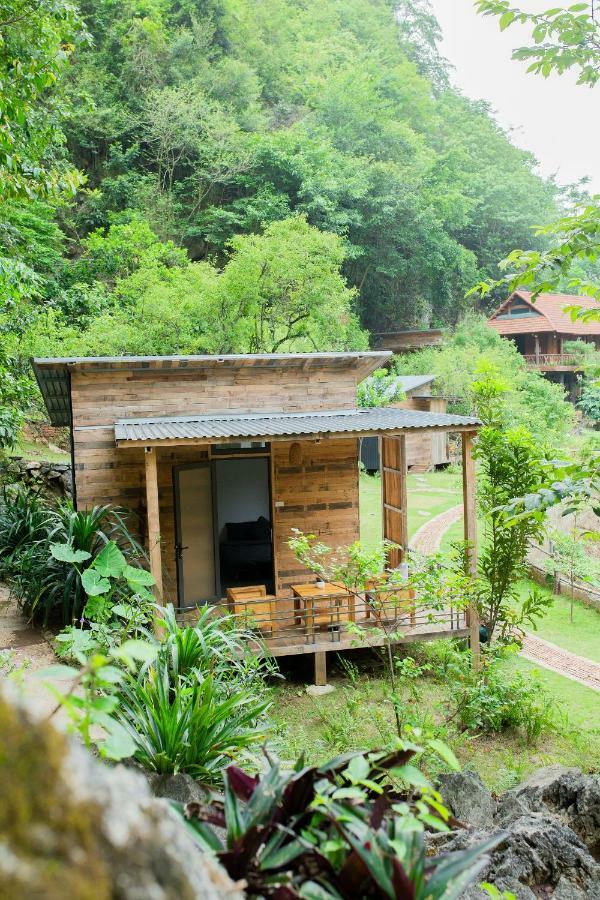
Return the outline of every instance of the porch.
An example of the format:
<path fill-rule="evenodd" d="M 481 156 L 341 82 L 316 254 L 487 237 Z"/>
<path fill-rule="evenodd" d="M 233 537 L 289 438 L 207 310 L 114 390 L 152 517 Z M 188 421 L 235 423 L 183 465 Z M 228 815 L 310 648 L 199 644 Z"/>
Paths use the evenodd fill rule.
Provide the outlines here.
<path fill-rule="evenodd" d="M 393 590 L 348 592 L 342 585 L 321 586 L 295 559 L 287 544 L 293 527 L 315 534 L 332 548 L 358 540 L 358 439 L 365 435 L 378 437 L 382 462 L 382 535 L 399 546 L 389 554 L 388 567 L 394 570 L 404 561 L 408 548 L 406 435 L 423 430 L 455 431 L 462 434 L 464 534 L 470 546 L 468 565 L 472 572 L 476 564 L 475 491 L 472 443 L 478 422 L 471 418 L 393 409 L 375 410 L 346 410 L 333 413 L 255 415 L 119 421 L 114 426 L 119 455 L 143 452 L 146 504 L 146 539 L 158 600 L 173 599 L 172 572 L 175 561 L 178 604 L 182 620 L 193 621 L 199 603 L 210 602 L 220 611 L 233 613 L 256 634 L 256 649 L 265 650 L 277 657 L 311 653 L 315 659 L 315 683 L 326 684 L 326 653 L 384 643 L 391 632 L 395 643 L 428 640 L 448 635 L 469 638 L 474 654 L 478 655 L 479 627 L 476 611 L 445 610 L 432 616 L 422 600 L 396 585 Z M 191 561 L 190 545 L 173 518 L 173 505 L 165 504 L 165 469 L 174 470 L 184 449 L 187 469 L 203 468 L 210 476 L 224 460 L 263 459 L 268 469 L 273 578 L 252 584 L 227 585 L 222 566 L 223 546 L 218 525 L 211 530 L 206 522 L 220 518 L 213 508 L 193 526 L 204 536 L 204 543 L 193 550 L 195 564 L 186 566 L 185 558 Z M 196 510 L 214 501 L 216 487 L 208 485 L 194 500 Z M 200 594 L 192 594 L 197 581 L 215 582 L 214 595 L 206 586 Z M 187 501 L 175 496 L 175 515 Z M 192 495 L 196 489 L 189 485 L 185 490 Z"/>

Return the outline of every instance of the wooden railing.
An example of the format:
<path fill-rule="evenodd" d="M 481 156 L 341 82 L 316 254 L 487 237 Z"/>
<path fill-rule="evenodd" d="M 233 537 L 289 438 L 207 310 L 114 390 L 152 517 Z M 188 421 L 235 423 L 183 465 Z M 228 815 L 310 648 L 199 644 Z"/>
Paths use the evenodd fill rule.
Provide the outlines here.
<path fill-rule="evenodd" d="M 523 356 L 528 367 L 532 368 L 551 367 L 576 367 L 578 364 L 578 360 L 575 354 L 563 353 L 545 354 L 541 354 L 527 355 Z"/>
<path fill-rule="evenodd" d="M 379 646 L 385 642 L 385 633 L 394 635 L 394 642 L 415 641 L 463 632 L 467 626 L 465 611 L 450 608 L 440 611 L 432 611 L 416 598 L 413 591 L 401 588 L 380 591 L 367 591 L 352 596 L 345 592 L 323 600 L 322 596 L 300 600 L 290 596 L 249 599 L 234 606 L 225 602 L 218 609 L 223 613 L 233 613 L 240 624 L 256 634 L 257 644 L 262 643 L 275 655 L 304 652 L 315 652 L 320 649 L 346 649 L 350 647 Z M 187 612 L 186 619 L 192 625 L 192 621 Z"/>

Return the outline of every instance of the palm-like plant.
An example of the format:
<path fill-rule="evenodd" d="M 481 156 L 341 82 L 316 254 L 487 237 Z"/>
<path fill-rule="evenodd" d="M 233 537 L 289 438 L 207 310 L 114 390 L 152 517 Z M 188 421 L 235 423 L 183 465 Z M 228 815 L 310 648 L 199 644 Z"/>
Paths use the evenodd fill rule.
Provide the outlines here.
<path fill-rule="evenodd" d="M 224 765 L 244 749 L 265 739 L 265 729 L 259 723 L 268 706 L 268 701 L 256 700 L 250 692 L 241 689 L 224 698 L 212 676 L 204 678 L 178 678 L 172 681 L 167 660 L 163 656 L 152 667 L 142 672 L 138 678 L 132 678 L 124 685 L 115 718 L 124 727 L 135 746 L 134 757 L 148 770 L 163 774 L 185 772 L 206 782 L 214 782 Z"/>
<path fill-rule="evenodd" d="M 21 489 L 10 490 L 4 488 L 0 502 L 0 576 L 9 577 L 15 573 L 17 560 L 28 547 L 44 538 L 51 520 L 50 512 L 38 494 Z"/>

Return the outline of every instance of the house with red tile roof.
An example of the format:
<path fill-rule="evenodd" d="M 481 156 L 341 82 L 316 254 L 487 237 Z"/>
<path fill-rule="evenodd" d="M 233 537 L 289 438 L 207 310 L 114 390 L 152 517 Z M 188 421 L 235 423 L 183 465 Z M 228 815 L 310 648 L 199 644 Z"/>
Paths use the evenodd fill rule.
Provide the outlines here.
<path fill-rule="evenodd" d="M 590 342 L 600 349 L 600 321 L 573 320 L 569 307 L 600 310 L 600 303 L 588 297 L 559 294 L 541 293 L 534 301 L 530 292 L 519 290 L 514 292 L 493 314 L 488 321 L 488 325 L 504 337 L 513 341 L 529 367 L 541 372 L 551 380 L 563 384 L 572 397 L 577 385 L 577 360 L 574 354 L 568 352 L 567 342 L 575 340 Z"/>

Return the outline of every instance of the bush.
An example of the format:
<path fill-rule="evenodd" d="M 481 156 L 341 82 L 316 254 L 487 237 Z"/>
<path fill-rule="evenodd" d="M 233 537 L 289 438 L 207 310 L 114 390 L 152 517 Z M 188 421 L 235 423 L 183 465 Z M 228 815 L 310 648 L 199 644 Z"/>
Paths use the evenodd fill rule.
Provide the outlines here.
<path fill-rule="evenodd" d="M 164 635 L 155 661 L 142 669 L 137 677 L 130 677 L 123 686 L 115 719 L 126 731 L 135 748 L 133 757 L 148 770 L 163 773 L 185 772 L 204 781 L 214 781 L 226 762 L 248 748 L 263 741 L 269 728 L 265 715 L 270 704 L 265 676 L 273 669 L 268 660 L 262 660 L 250 651 L 248 641 L 255 636 L 237 627 L 231 616 L 218 617 L 210 607 L 203 608 L 195 627 L 178 627 L 172 605 L 164 609 Z"/>
<path fill-rule="evenodd" d="M 451 680 L 455 686 L 449 718 L 465 731 L 499 733 L 511 728 L 523 730 L 529 742 L 533 742 L 554 724 L 555 712 L 552 700 L 537 678 L 531 674 L 525 675 L 519 672 L 509 678 L 502 664 L 510 650 L 498 646 L 486 648 L 482 654 L 482 668 L 478 671 L 473 670 L 470 653 L 447 641 L 433 643 L 427 650 L 432 672 L 438 678 L 446 682 Z"/>
<path fill-rule="evenodd" d="M 349 754 L 317 767 L 306 767 L 301 757 L 292 771 L 284 772 L 271 760 L 264 775 L 253 777 L 232 765 L 225 770 L 223 800 L 212 799 L 206 806 L 191 802 L 183 811 L 203 851 L 214 853 L 234 880 L 244 879 L 247 895 L 261 897 L 310 898 L 321 900 L 345 897 L 410 898 L 417 900 L 451 900 L 459 897 L 489 861 L 482 855 L 503 839 L 503 833 L 470 850 L 438 856 L 426 855 L 424 829 L 445 830 L 448 813 L 425 776 L 410 762 L 420 747 L 399 748 L 388 754 L 379 752 Z M 448 748 L 436 743 L 442 753 Z"/>
<path fill-rule="evenodd" d="M 53 507 L 34 493 L 21 488 L 9 492 L 5 491 L 0 510 L 0 575 L 7 579 L 26 616 L 46 624 L 53 618 L 59 617 L 65 626 L 82 619 L 88 596 L 82 584 L 82 576 L 109 543 L 115 542 L 130 564 L 139 566 L 144 559 L 144 552 L 129 531 L 119 511 L 109 506 L 98 506 L 91 510 L 75 511 L 71 503 L 65 502 Z M 53 545 L 63 545 L 78 553 L 86 554 L 85 561 L 77 568 L 67 559 L 59 559 L 50 552 Z M 113 599 L 126 598 L 132 594 L 124 581 L 121 588 L 115 591 Z"/>

